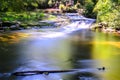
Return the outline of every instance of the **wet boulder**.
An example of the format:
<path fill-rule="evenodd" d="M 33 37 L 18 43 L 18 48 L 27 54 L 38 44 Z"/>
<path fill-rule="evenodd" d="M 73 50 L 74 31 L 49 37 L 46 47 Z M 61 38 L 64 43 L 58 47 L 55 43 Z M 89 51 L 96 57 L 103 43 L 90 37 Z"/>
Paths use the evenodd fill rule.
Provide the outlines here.
<path fill-rule="evenodd" d="M 19 30 L 20 28 L 20 22 L 14 22 L 4 21 L 6 22 L 1 22 L 1 25 L 0 30 L 5 30 L 3 31 L 8 30 Z"/>

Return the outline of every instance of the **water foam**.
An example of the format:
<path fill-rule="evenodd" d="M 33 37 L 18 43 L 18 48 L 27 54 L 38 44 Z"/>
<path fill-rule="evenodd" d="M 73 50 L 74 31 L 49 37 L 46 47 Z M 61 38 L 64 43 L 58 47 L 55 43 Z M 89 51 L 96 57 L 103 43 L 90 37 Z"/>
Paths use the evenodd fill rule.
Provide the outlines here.
<path fill-rule="evenodd" d="M 50 32 L 45 35 L 41 36 L 43 37 L 50 38 L 61 37 L 62 35 L 62 37 L 67 35 L 68 33 L 72 33 L 74 31 L 82 29 L 89 29 L 91 25 L 95 20 L 93 19 L 87 19 L 83 21 L 79 21 L 73 22 L 70 24 L 66 26 L 59 28 L 63 30 L 59 32 L 60 31 L 56 32 Z"/>

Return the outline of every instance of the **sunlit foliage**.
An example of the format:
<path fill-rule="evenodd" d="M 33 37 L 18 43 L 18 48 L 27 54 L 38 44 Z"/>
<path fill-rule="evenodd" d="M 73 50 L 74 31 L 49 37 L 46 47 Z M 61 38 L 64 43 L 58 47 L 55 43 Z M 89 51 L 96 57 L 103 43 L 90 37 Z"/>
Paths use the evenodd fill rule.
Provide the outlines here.
<path fill-rule="evenodd" d="M 120 1 L 118 0 L 98 0 L 98 1 L 94 9 L 94 12 L 97 12 L 97 22 L 104 22 L 108 23 L 109 28 L 110 27 L 119 28 L 120 26 L 120 17 L 119 19 L 120 15 L 119 12 L 120 14 L 120 5 L 119 7 Z"/>
<path fill-rule="evenodd" d="M 28 20 L 26 21 L 33 20 L 38 20 L 43 18 L 44 16 L 45 15 L 41 12 L 30 12 L 29 15 L 29 17 L 26 12 L 18 12 L 20 13 L 12 12 L 2 12 L 4 13 L 0 13 L 0 17 L 2 21 L 24 21 Z"/>

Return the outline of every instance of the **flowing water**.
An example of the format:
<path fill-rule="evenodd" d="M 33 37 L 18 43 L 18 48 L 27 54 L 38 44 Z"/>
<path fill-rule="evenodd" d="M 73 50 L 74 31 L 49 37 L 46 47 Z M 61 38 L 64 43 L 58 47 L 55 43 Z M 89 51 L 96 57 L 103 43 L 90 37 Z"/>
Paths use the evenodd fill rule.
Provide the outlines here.
<path fill-rule="evenodd" d="M 119 60 L 120 62 L 120 37 L 112 34 L 108 34 L 102 33 L 93 32 L 88 29 L 91 24 L 94 21 L 91 19 L 89 19 L 74 21 L 72 17 L 73 23 L 67 26 L 61 28 L 53 29 L 40 29 L 26 30 L 13 32 L 2 35 L 1 33 L 0 38 L 0 80 L 118 80 L 120 79 L 119 72 L 120 74 L 119 68 L 120 70 Z M 52 72 L 50 73 L 21 76 L 16 76 L 11 74 L 17 72 L 21 72 L 23 71 L 59 71 L 56 73 Z M 74 70 L 76 71 L 64 72 L 58 72 L 62 70 Z"/>

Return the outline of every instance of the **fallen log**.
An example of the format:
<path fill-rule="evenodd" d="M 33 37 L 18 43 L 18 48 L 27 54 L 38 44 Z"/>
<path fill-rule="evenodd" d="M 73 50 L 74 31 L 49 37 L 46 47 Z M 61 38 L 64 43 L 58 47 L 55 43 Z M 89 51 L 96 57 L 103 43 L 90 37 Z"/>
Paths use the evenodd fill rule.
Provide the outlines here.
<path fill-rule="evenodd" d="M 49 75 L 49 73 L 58 73 L 71 72 L 76 71 L 74 70 L 53 70 L 51 71 L 28 71 L 16 72 L 15 72 L 10 75 L 19 76 L 28 76 L 33 75 L 42 74 Z"/>

